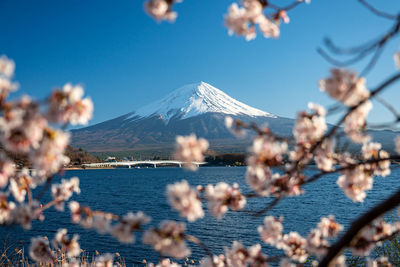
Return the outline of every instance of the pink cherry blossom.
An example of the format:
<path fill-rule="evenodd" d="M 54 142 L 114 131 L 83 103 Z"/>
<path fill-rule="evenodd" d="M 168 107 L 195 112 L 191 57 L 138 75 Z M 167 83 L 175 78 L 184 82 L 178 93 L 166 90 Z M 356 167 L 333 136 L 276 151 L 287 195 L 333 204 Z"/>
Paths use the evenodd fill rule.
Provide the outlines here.
<path fill-rule="evenodd" d="M 186 218 L 190 221 L 194 221 L 204 216 L 204 212 L 202 206 L 202 204 L 198 196 L 197 190 L 192 189 L 189 185 L 185 179 L 180 182 L 176 182 L 175 184 L 167 186 L 167 194 L 168 200 L 171 205 L 175 210 L 179 211 L 181 216 Z"/>
<path fill-rule="evenodd" d="M 70 159 L 64 155 L 65 150 L 69 142 L 70 135 L 66 132 L 49 128 L 46 128 L 44 136 L 39 148 L 30 152 L 29 157 L 34 167 L 37 171 L 39 176 L 45 177 L 56 173 L 60 171 L 60 169 L 70 162 Z"/>
<path fill-rule="evenodd" d="M 305 262 L 308 256 L 306 249 L 307 244 L 307 240 L 299 235 L 297 232 L 290 232 L 289 234 L 285 234 L 282 239 L 282 242 L 280 242 L 278 248 L 282 248 L 285 252 L 286 255 L 292 259 L 300 262 L 303 263 Z"/>
<path fill-rule="evenodd" d="M 278 26 L 266 17 L 263 13 L 263 7 L 260 1 L 256 0 L 243 0 L 243 6 L 241 7 L 236 3 L 234 3 L 229 7 L 227 16 L 225 14 L 225 24 L 228 29 L 228 33 L 232 36 L 235 32 L 238 35 L 244 36 L 247 41 L 253 40 L 256 36 L 256 32 L 255 25 L 258 25 L 261 32 L 266 38 L 275 38 L 279 37 L 280 32 Z"/>
<path fill-rule="evenodd" d="M 344 130 L 347 135 L 353 142 L 358 143 L 362 143 L 366 142 L 370 140 L 370 136 L 364 133 L 366 125 L 366 119 L 369 113 L 372 108 L 372 103 L 369 101 L 367 101 L 358 107 L 351 113 L 346 117 L 345 121 Z"/>
<path fill-rule="evenodd" d="M 364 166 L 356 166 L 356 167 L 343 171 L 343 174 L 338 178 L 337 183 L 339 187 L 343 190 L 347 197 L 351 199 L 355 202 L 361 202 L 365 199 L 366 195 L 365 191 L 372 189 L 373 179 L 371 175 L 365 172 Z"/>
<path fill-rule="evenodd" d="M 9 179 L 15 172 L 15 163 L 7 158 L 4 154 L 0 153 L 0 188 L 3 188 L 8 185 Z"/>
<path fill-rule="evenodd" d="M 69 258 L 79 256 L 81 252 L 80 246 L 78 242 L 79 237 L 78 235 L 74 235 L 72 239 L 69 238 L 67 234 L 67 229 L 59 229 L 56 234 L 52 242 L 55 248 L 61 248 L 61 251 L 66 253 Z"/>
<path fill-rule="evenodd" d="M 184 223 L 180 223 L 173 221 L 162 221 L 157 229 L 152 228 L 146 231 L 143 236 L 143 243 L 150 245 L 157 251 L 163 255 L 174 257 L 180 259 L 188 256 L 191 254 L 191 250 L 187 245 L 184 238 L 186 227 Z"/>
<path fill-rule="evenodd" d="M 18 101 L 12 104 L 10 108 L 5 111 L 4 116 L 0 117 L 0 127 L 3 133 L 1 137 L 1 140 L 7 150 L 16 153 L 28 153 L 31 148 L 38 148 L 43 135 L 44 130 L 47 126 L 47 121 L 40 113 L 39 106 L 28 97 L 24 96 Z"/>
<path fill-rule="evenodd" d="M 297 143 L 302 146 L 309 148 L 316 142 L 320 140 L 327 129 L 326 121 L 325 118 L 326 112 L 323 107 L 313 103 L 309 103 L 309 108 L 314 112 L 310 113 L 305 111 L 299 112 L 296 121 L 293 131 L 293 133 Z"/>
<path fill-rule="evenodd" d="M 53 199 L 56 203 L 56 209 L 60 211 L 64 211 L 64 202 L 68 200 L 72 197 L 73 193 L 79 194 L 80 192 L 79 183 L 79 179 L 78 177 L 74 177 L 68 180 L 62 179 L 61 184 L 53 184 L 51 190 Z"/>
<path fill-rule="evenodd" d="M 367 267 L 394 267 L 394 265 L 390 263 L 388 259 L 385 257 L 381 257 L 375 260 L 369 259 L 368 258 Z"/>
<path fill-rule="evenodd" d="M 364 143 L 362 147 L 362 151 L 363 159 L 367 160 L 388 158 L 390 155 L 385 151 L 381 149 L 381 144 L 372 142 L 367 142 L 369 143 Z M 384 177 L 390 174 L 390 160 L 383 160 L 376 163 L 373 163 L 365 164 L 364 167 L 366 170 L 371 172 L 375 175 L 383 176 Z"/>
<path fill-rule="evenodd" d="M 178 160 L 183 161 L 185 167 L 191 170 L 196 170 L 198 166 L 196 164 L 204 161 L 204 157 L 203 153 L 208 149 L 209 145 L 208 141 L 203 138 L 197 139 L 196 135 L 192 134 L 189 136 L 176 136 L 176 147 L 174 155 L 174 158 Z"/>
<path fill-rule="evenodd" d="M 93 104 L 90 98 L 82 98 L 84 93 L 83 88 L 79 85 L 74 86 L 68 83 L 64 85 L 63 90 L 54 90 L 48 101 L 47 119 L 52 122 L 57 123 L 61 123 L 65 124 L 70 123 L 73 125 L 81 124 L 79 125 L 86 125 L 92 117 L 93 111 Z"/>
<path fill-rule="evenodd" d="M 149 0 L 145 3 L 144 8 L 145 6 L 145 11 L 151 16 L 158 21 L 165 20 L 172 22 L 176 21 L 177 13 L 172 11 L 172 4 L 175 2 L 182 2 L 180 1 L 171 1 L 171 3 L 165 0 Z"/>
<path fill-rule="evenodd" d="M 1 57 L 0 55 L 0 75 L 3 75 L 7 77 L 11 77 L 14 75 L 15 65 L 14 61 L 9 59 L 8 58 L 6 55 L 2 55 Z"/>
<path fill-rule="evenodd" d="M 113 266 L 114 259 L 114 255 L 109 253 L 107 253 L 96 257 L 94 267 L 113 267 L 114 265 Z"/>
<path fill-rule="evenodd" d="M 133 232 L 140 229 L 141 225 L 146 224 L 150 221 L 150 217 L 149 217 L 142 212 L 141 213 L 140 211 L 135 214 L 131 212 L 129 212 L 125 215 L 123 216 L 121 221 L 113 226 L 112 227 L 110 231 L 111 235 L 115 237 L 122 243 L 131 243 L 135 242 L 135 237 L 133 234 Z"/>
<path fill-rule="evenodd" d="M 216 186 L 211 185 L 207 185 L 205 192 L 205 196 L 208 202 L 208 207 L 212 215 L 218 217 L 216 218 L 221 219 L 224 214 L 228 211 L 228 207 L 235 211 L 243 209 L 246 203 L 246 199 L 241 193 L 236 183 L 231 186 L 223 182 L 219 182 Z"/>
<path fill-rule="evenodd" d="M 275 246 L 282 240 L 282 233 L 283 229 L 282 222 L 283 218 L 276 218 L 272 216 L 266 216 L 264 219 L 264 225 L 258 227 L 258 231 L 260 235 L 262 240 L 267 244 L 269 244 Z"/>
<path fill-rule="evenodd" d="M 314 159 L 319 169 L 325 171 L 331 171 L 334 169 L 334 165 L 336 162 L 337 154 L 336 156 L 335 149 L 336 143 L 334 139 L 325 139 L 322 143 L 315 151 L 314 155 Z"/>
<path fill-rule="evenodd" d="M 12 220 L 11 213 L 15 208 L 15 204 L 7 199 L 9 195 L 3 192 L 0 192 L 0 225 L 7 224 L 9 224 L 11 221 Z"/>
<path fill-rule="evenodd" d="M 50 248 L 48 239 L 42 238 L 44 237 L 36 237 L 31 239 L 31 243 L 29 249 L 29 254 L 32 259 L 38 262 L 47 263 L 52 263 L 55 259 L 54 253 L 53 252 Z"/>
<path fill-rule="evenodd" d="M 400 71 L 400 51 L 399 51 L 395 53 L 394 53 L 393 57 L 395 64 L 395 65 Z"/>
<path fill-rule="evenodd" d="M 364 100 L 369 97 L 369 92 L 366 87 L 364 78 L 359 78 L 356 73 L 343 69 L 331 69 L 331 77 L 324 79 L 320 80 L 319 84 L 321 91 L 326 92 L 330 96 L 335 99 L 342 102 L 348 106 L 352 106 L 357 105 L 360 101 Z"/>

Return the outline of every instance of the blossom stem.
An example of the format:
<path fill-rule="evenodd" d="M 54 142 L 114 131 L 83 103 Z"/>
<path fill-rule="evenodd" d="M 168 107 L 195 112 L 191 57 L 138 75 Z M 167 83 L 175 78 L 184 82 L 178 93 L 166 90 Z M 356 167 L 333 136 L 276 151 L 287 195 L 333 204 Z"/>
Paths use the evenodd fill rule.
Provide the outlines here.
<path fill-rule="evenodd" d="M 381 216 L 395 207 L 400 204 L 400 189 L 388 198 L 361 216 L 351 224 L 350 228 L 347 231 L 333 246 L 331 246 L 326 255 L 322 260 L 318 266 L 321 267 L 329 266 L 329 264 L 334 258 L 338 256 L 343 249 L 348 246 L 361 230 L 375 219 Z"/>

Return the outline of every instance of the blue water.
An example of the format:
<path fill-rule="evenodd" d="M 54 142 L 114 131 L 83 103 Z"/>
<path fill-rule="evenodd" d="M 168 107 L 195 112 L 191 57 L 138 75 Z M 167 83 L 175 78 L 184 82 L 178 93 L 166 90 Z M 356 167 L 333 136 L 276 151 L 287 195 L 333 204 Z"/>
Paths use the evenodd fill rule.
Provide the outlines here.
<path fill-rule="evenodd" d="M 167 184 L 186 179 L 192 185 L 204 185 L 224 181 L 231 184 L 237 182 L 244 192 L 250 192 L 244 180 L 245 167 L 201 167 L 198 172 L 189 172 L 179 168 L 88 170 L 73 170 L 65 172 L 64 177 L 79 176 L 81 185 L 81 194 L 72 198 L 77 201 L 94 209 L 98 209 L 122 215 L 129 211 L 135 212 L 141 210 L 152 217 L 151 225 L 155 225 L 164 219 L 175 219 L 184 221 L 170 207 L 166 201 L 165 190 Z M 376 177 L 373 190 L 369 191 L 365 203 L 355 203 L 344 197 L 343 193 L 336 184 L 338 175 L 329 175 L 312 184 L 305 186 L 306 195 L 287 199 L 278 204 L 269 214 L 276 215 L 283 215 L 285 232 L 296 231 L 305 236 L 309 229 L 315 226 L 321 216 L 335 214 L 338 221 L 348 227 L 352 219 L 383 199 L 398 188 L 400 176 L 400 170 L 396 169 L 386 178 Z M 67 228 L 70 233 L 80 234 L 80 247 L 90 253 L 97 251 L 101 253 L 109 252 L 113 253 L 118 252 L 126 261 L 130 265 L 140 262 L 144 259 L 154 262 L 158 261 L 158 255 L 147 246 L 140 243 L 141 236 L 137 233 L 137 243 L 124 245 L 107 235 L 101 235 L 94 231 L 88 231 L 70 222 L 70 216 L 68 208 L 63 214 L 52 209 L 45 211 L 46 220 L 42 222 L 34 222 L 31 231 L 25 231 L 19 226 L 6 227 L 0 228 L 0 239 L 8 238 L 8 242 L 19 242 L 23 244 L 28 244 L 31 236 L 45 235 L 52 239 L 58 228 Z M 242 212 L 228 212 L 221 220 L 208 216 L 193 223 L 187 223 L 188 233 L 195 235 L 216 253 L 222 253 L 224 246 L 230 246 L 234 240 L 240 240 L 247 246 L 261 242 L 257 230 L 257 226 L 263 223 L 263 216 L 258 217 Z M 259 210 L 270 202 L 270 199 L 258 198 L 249 200 L 245 210 Z M 192 247 L 192 259 L 198 260 L 206 254 L 198 247 Z M 265 253 L 274 253 L 271 249 L 264 245 Z M 48 193 L 45 199 L 50 197 Z M 312 168 L 309 173 L 313 172 Z"/>

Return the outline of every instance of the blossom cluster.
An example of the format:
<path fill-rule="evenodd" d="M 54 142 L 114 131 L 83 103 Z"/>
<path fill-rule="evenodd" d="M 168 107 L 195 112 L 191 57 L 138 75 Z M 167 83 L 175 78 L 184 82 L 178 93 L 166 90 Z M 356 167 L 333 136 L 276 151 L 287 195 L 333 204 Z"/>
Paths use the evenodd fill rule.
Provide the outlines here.
<path fill-rule="evenodd" d="M 291 232 L 287 234 L 283 234 L 282 218 L 276 218 L 272 216 L 266 216 L 264 219 L 264 225 L 257 227 L 262 240 L 266 243 L 284 251 L 286 255 L 291 259 L 302 263 L 305 262 L 309 255 L 313 255 L 317 257 L 317 259 L 325 255 L 328 247 L 329 247 L 329 239 L 335 238 L 343 228 L 343 226 L 336 222 L 334 216 L 330 215 L 330 216 L 321 218 L 321 220 L 318 224 L 317 227 L 311 230 L 307 238 L 303 237 L 296 232 Z"/>
<path fill-rule="evenodd" d="M 151 218 L 142 212 L 140 211 L 136 213 L 129 212 L 121 217 L 108 213 L 100 211 L 92 211 L 89 207 L 80 205 L 77 201 L 71 201 L 69 204 L 71 215 L 71 222 L 78 224 L 87 229 L 94 229 L 101 234 L 110 234 L 122 243 L 134 243 L 135 239 L 134 232 L 140 230 L 142 226 L 150 222 Z M 115 219 L 116 223 L 112 224 Z"/>
<path fill-rule="evenodd" d="M 219 219 L 221 219 L 228 210 L 228 208 L 235 211 L 242 210 L 246 203 L 246 198 L 239 189 L 238 184 L 228 185 L 227 183 L 221 182 L 214 186 L 210 184 L 204 188 L 200 186 L 196 189 L 191 188 L 187 182 L 184 180 L 167 186 L 167 194 L 168 200 L 173 208 L 178 211 L 179 211 L 181 216 L 186 218 L 190 221 L 194 221 L 204 216 L 204 212 L 202 206 L 200 193 L 204 191 L 204 197 L 208 203 L 208 208 L 211 214 Z"/>
<path fill-rule="evenodd" d="M 59 172 L 70 160 L 64 154 L 69 142 L 70 133 L 54 128 L 58 123 L 65 127 L 69 124 L 86 124 L 93 114 L 93 104 L 89 98 L 83 99 L 83 88 L 79 86 L 65 85 L 62 90 L 55 90 L 46 101 L 36 101 L 25 95 L 16 100 L 8 101 L 9 94 L 18 88 L 17 84 L 11 80 L 14 75 L 15 63 L 3 55 L 0 59 L 0 144 L 2 148 L 0 155 L 0 188 L 5 191 L 0 191 L 0 224 L 19 224 L 28 230 L 31 226 L 31 220 L 44 219 L 43 210 L 54 206 L 59 210 L 63 210 L 65 201 L 69 200 L 73 193 L 79 193 L 79 179 L 75 177 L 68 180 L 62 180 L 61 184 L 53 184 L 51 188 L 53 201 L 44 205 L 39 202 L 40 197 L 34 199 L 33 190 L 44 183 L 51 177 Z M 9 158 L 10 153 L 27 159 L 29 163 L 25 166 L 19 166 Z"/>
<path fill-rule="evenodd" d="M 165 20 L 172 22 L 176 20 L 177 16 L 176 12 L 172 11 L 172 4 L 182 2 L 182 0 L 149 0 L 144 3 L 145 10 L 148 14 L 158 21 Z"/>
<path fill-rule="evenodd" d="M 26 229 L 30 229 L 32 220 L 44 220 L 43 210 L 38 201 L 31 198 L 31 189 L 37 186 L 34 178 L 30 176 L 27 169 L 23 169 L 17 176 L 11 178 L 8 189 L 9 193 L 0 192 L 0 224 L 18 224 Z M 54 200 L 48 204 L 48 207 L 52 206 L 56 206 L 57 209 L 61 210 L 65 202 L 71 197 L 74 192 L 80 192 L 79 185 L 79 179 L 75 177 L 68 180 L 63 180 L 62 184 L 53 184 L 52 190 Z M 18 204 L 8 199 L 10 193 Z M 27 203 L 25 202 L 27 195 L 29 199 Z"/>
<path fill-rule="evenodd" d="M 382 218 L 378 218 L 370 224 L 362 229 L 361 233 L 357 237 L 352 247 L 352 251 L 354 255 L 364 256 L 369 255 L 371 251 L 376 245 L 380 245 L 383 240 L 390 238 L 395 234 L 397 234 L 400 230 L 400 225 L 398 222 L 394 223 L 390 223 L 386 222 Z"/>
<path fill-rule="evenodd" d="M 43 264 L 49 264 L 57 266 L 70 267 L 77 267 L 82 266 L 78 257 L 80 256 L 81 252 L 80 246 L 78 242 L 79 236 L 75 234 L 71 239 L 67 234 L 67 229 L 59 229 L 51 243 L 51 245 L 47 237 L 43 237 L 41 236 L 32 238 L 31 243 L 29 247 L 29 254 L 32 259 L 37 262 Z M 106 253 L 98 256 L 94 259 L 93 266 L 100 267 L 113 267 L 113 259 L 114 258 L 112 254 Z M 63 259 L 62 264 L 56 264 L 60 262 L 59 261 L 56 256 L 56 251 L 63 253 L 67 256 Z"/>
<path fill-rule="evenodd" d="M 283 18 L 286 23 L 290 22 L 285 11 L 281 11 L 277 13 L 277 21 L 274 21 L 268 18 L 264 15 L 263 11 L 265 7 L 259 0 L 242 0 L 242 6 L 240 6 L 236 3 L 231 4 L 228 10 L 228 13 L 225 17 L 225 24 L 229 31 L 230 36 L 234 33 L 238 35 L 244 36 L 247 41 L 254 39 L 256 36 L 256 32 L 255 25 L 258 25 L 259 29 L 266 38 L 275 38 L 279 37 L 280 32 L 279 25 L 279 18 Z"/>
<path fill-rule="evenodd" d="M 157 251 L 163 255 L 171 256 L 180 259 L 186 257 L 190 255 L 191 251 L 187 244 L 185 240 L 185 233 L 186 227 L 184 223 L 180 223 L 173 221 L 162 221 L 157 228 L 152 228 L 146 231 L 143 236 L 143 243 L 150 245 Z"/>
<path fill-rule="evenodd" d="M 198 164 L 204 161 L 204 152 L 206 152 L 209 146 L 208 141 L 203 138 L 197 139 L 196 135 L 192 134 L 188 136 L 176 136 L 176 148 L 174 158 L 178 160 L 183 161 L 185 167 L 191 170 L 195 170 L 198 168 Z"/>

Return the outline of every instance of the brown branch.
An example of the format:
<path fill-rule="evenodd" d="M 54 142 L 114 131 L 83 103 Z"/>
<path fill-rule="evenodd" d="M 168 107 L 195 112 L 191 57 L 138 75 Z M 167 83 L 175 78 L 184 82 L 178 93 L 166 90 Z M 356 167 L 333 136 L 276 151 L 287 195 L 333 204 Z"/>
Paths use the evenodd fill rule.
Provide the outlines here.
<path fill-rule="evenodd" d="M 362 0 L 358 0 L 359 4 L 360 3 L 374 14 L 380 17 L 392 20 L 395 20 L 399 18 L 395 15 L 384 12 L 379 10 L 367 2 L 368 1 Z"/>
<path fill-rule="evenodd" d="M 361 216 L 351 224 L 350 228 L 346 232 L 334 245 L 330 247 L 326 255 L 322 260 L 319 265 L 319 267 L 323 267 L 328 266 L 331 261 L 340 254 L 341 251 L 346 247 L 347 247 L 363 228 L 369 224 L 374 220 L 395 207 L 400 204 L 400 189 L 388 198 Z"/>
<path fill-rule="evenodd" d="M 282 198 L 281 197 L 277 197 L 270 203 L 269 204 L 269 205 L 264 208 L 260 210 L 255 213 L 255 216 L 261 216 L 265 213 L 269 211 L 279 203 Z"/>
<path fill-rule="evenodd" d="M 393 160 L 400 160 L 400 156 L 396 156 L 398 155 L 394 156 L 393 156 L 385 158 L 379 158 L 363 161 L 345 166 L 341 167 L 342 168 L 335 169 L 331 171 L 322 171 L 312 176 L 306 180 L 303 184 L 307 184 L 315 181 L 324 176 L 328 174 L 331 174 L 339 172 L 346 170 L 352 169 L 358 166 L 363 165 L 369 164 L 378 163 L 382 161 Z"/>
<path fill-rule="evenodd" d="M 400 119 L 400 113 L 398 112 L 397 111 L 390 103 L 383 99 L 378 96 L 375 96 L 375 100 L 377 100 L 379 102 L 391 112 L 392 112 L 392 113 L 397 120 L 398 122 Z"/>
<path fill-rule="evenodd" d="M 213 259 L 213 254 L 211 250 L 198 238 L 192 235 L 185 235 L 185 239 L 197 245 L 203 249 L 206 253 L 210 259 L 213 266 L 215 267 L 215 265 Z"/>

